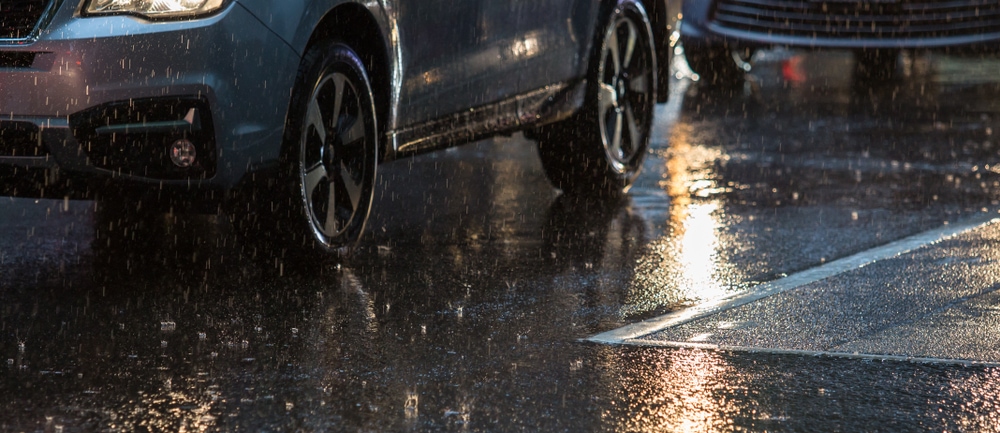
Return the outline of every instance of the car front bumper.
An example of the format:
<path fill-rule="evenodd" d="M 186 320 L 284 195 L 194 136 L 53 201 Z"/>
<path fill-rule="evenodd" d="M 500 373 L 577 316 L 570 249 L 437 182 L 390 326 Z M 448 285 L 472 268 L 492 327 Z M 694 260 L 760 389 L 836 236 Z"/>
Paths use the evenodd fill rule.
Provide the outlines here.
<path fill-rule="evenodd" d="M 110 180 L 123 184 L 150 184 L 165 188 L 193 188 L 224 189 L 234 187 L 249 170 L 275 163 L 279 155 L 289 93 L 296 75 L 300 56 L 237 2 L 211 16 L 193 20 L 153 22 L 130 16 L 80 17 L 75 11 L 75 1 L 64 0 L 44 28 L 32 41 L 0 41 L 0 166 L 13 173 L 38 171 L 70 173 L 79 177 Z M 169 158 L 170 146 L 179 140 L 194 142 L 198 159 L 188 167 L 179 167 Z"/>

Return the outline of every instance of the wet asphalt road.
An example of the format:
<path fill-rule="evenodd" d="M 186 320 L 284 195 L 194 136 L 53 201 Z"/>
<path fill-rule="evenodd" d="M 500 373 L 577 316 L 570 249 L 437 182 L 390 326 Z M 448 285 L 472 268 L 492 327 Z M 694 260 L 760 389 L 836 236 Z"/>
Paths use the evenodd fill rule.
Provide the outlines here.
<path fill-rule="evenodd" d="M 558 195 L 546 182 L 532 144 L 518 135 L 385 164 L 369 232 L 356 255 L 342 262 L 300 263 L 288 261 L 258 233 L 242 232 L 217 216 L 168 215 L 133 223 L 91 201 L 0 200 L 0 431 L 782 431 L 1000 431 L 1000 343 L 998 228 L 992 225 L 766 299 L 648 335 L 623 347 L 582 341 L 595 334 L 732 295 L 915 234 L 996 214 L 1000 204 L 1000 81 L 1000 60 L 923 56 L 901 58 L 903 78 L 886 84 L 854 81 L 850 53 L 801 54 L 773 52 L 761 55 L 745 87 L 721 90 L 693 83 L 680 64 L 672 103 L 659 107 L 652 155 L 629 199 L 614 203 L 588 203 Z"/>

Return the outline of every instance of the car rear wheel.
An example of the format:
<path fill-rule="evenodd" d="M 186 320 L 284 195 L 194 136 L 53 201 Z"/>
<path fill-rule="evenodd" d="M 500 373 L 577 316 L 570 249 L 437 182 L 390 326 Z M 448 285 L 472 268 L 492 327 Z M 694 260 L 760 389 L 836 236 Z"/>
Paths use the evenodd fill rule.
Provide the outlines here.
<path fill-rule="evenodd" d="M 578 192 L 617 195 L 626 192 L 639 173 L 648 148 L 656 96 L 657 64 L 649 20 L 641 3 L 629 0 L 621 0 L 615 6 L 598 38 L 588 80 L 588 92 L 585 106 L 580 113 L 563 122 L 545 127 L 534 135 L 538 138 L 540 159 L 551 182 L 565 192 L 574 193 Z"/>
<path fill-rule="evenodd" d="M 293 96 L 286 134 L 286 149 L 283 161 L 284 171 L 294 199 L 289 202 L 298 210 L 290 213 L 292 229 L 300 233 L 301 246 L 309 249 L 314 247 L 327 251 L 347 252 L 356 243 L 362 234 L 370 212 L 375 186 L 379 138 L 374 100 L 367 71 L 359 56 L 348 46 L 333 41 L 316 44 L 305 56 Z"/>

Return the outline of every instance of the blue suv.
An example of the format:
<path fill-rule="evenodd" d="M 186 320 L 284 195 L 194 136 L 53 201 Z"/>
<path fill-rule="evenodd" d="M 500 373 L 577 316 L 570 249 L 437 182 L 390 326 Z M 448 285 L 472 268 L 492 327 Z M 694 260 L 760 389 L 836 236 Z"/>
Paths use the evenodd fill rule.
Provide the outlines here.
<path fill-rule="evenodd" d="M 539 156 L 553 185 L 566 191 L 603 195 L 624 193 L 637 176 L 647 150 L 655 102 L 666 99 L 668 41 L 678 5 L 653 0 L 0 0 L 0 194 L 30 196 L 84 196 L 106 201 L 129 200 L 115 191 L 126 188 L 213 206 L 231 199 L 240 186 L 256 182 L 274 186 L 266 205 L 250 210 L 283 214 L 288 238 L 307 248 L 336 252 L 354 243 L 363 232 L 376 186 L 376 172 L 381 162 L 520 130 L 539 141 Z"/>

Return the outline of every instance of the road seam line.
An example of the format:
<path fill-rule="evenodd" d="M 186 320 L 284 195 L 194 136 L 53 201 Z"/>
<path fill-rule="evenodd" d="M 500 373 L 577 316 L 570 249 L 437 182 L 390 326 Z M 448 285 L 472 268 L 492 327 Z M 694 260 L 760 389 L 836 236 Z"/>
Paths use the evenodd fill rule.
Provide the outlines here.
<path fill-rule="evenodd" d="M 845 352 L 814 350 L 766 348 L 747 346 L 734 346 L 705 343 L 698 343 L 635 339 L 631 339 L 620 344 L 634 346 L 648 346 L 727 351 L 782 355 L 792 355 L 822 357 L 829 357 L 878 361 L 908 362 L 926 364 L 939 364 L 967 366 L 1000 367 L 1000 362 L 968 360 L 953 358 L 941 358 L 895 355 L 884 355 L 855 352 Z"/>
<path fill-rule="evenodd" d="M 795 289 L 833 276 L 863 267 L 875 262 L 899 256 L 918 249 L 1000 221 L 992 212 L 968 219 L 958 224 L 949 224 L 911 236 L 778 279 L 758 285 L 749 290 L 628 325 L 587 338 L 582 341 L 606 344 L 626 344 L 627 340 L 632 340 L 757 301 L 764 298 Z"/>

